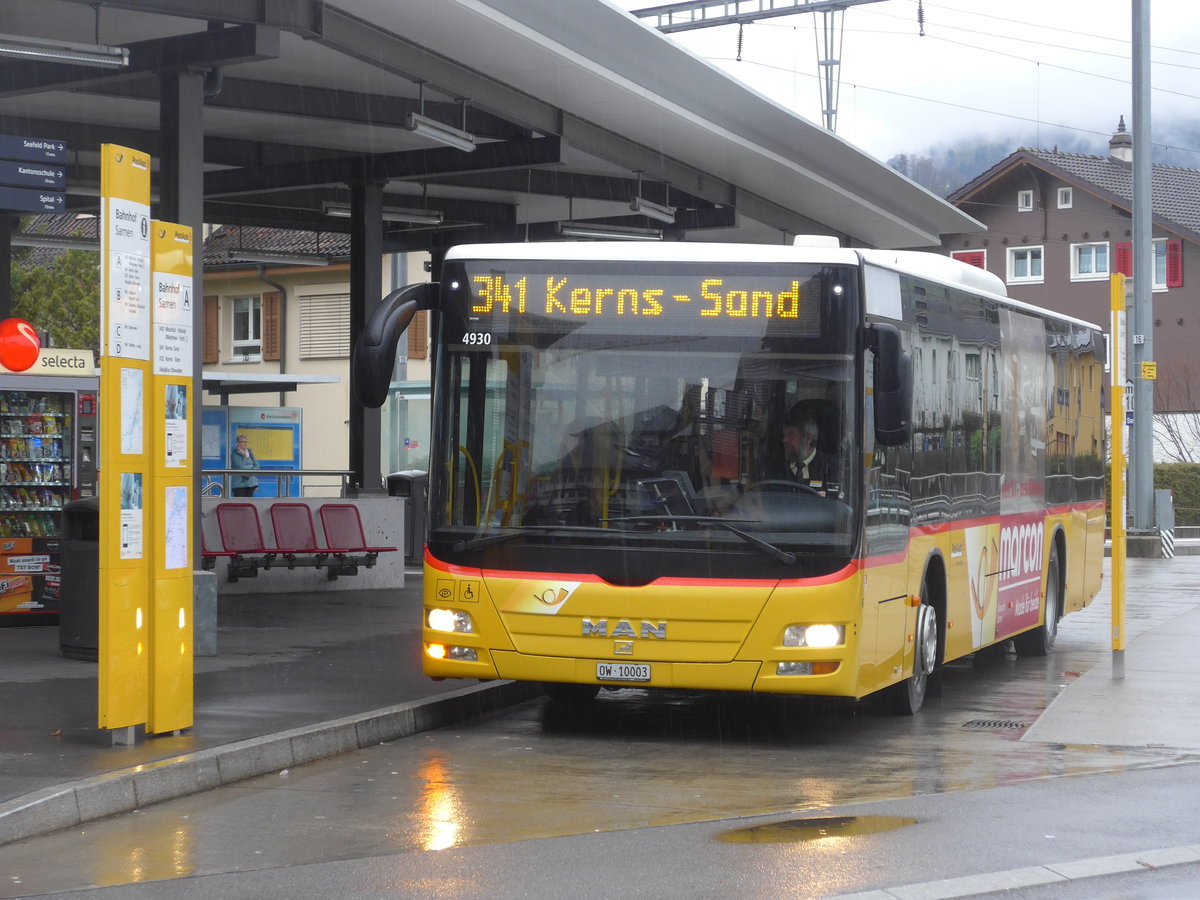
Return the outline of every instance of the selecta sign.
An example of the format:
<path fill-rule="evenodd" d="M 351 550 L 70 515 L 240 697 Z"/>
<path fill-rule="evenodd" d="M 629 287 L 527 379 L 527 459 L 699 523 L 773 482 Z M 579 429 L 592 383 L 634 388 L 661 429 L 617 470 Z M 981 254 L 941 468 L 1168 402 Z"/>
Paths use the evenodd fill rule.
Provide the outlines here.
<path fill-rule="evenodd" d="M 83 376 L 93 376 L 97 374 L 94 350 L 85 350 L 42 347 L 38 353 L 35 362 L 28 369 L 20 370 L 11 369 L 0 360 L 0 374 L 10 374 L 15 373 L 32 375 Z"/>

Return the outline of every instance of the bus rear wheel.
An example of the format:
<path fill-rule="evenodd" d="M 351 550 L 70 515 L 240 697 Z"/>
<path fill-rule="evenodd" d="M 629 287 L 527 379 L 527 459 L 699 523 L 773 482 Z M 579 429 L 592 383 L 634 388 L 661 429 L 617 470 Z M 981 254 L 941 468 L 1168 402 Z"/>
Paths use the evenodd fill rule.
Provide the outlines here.
<path fill-rule="evenodd" d="M 923 602 L 918 609 L 912 676 L 889 688 L 892 712 L 897 715 L 910 716 L 916 714 L 923 706 L 937 662 L 938 624 L 936 608 Z M 929 597 L 928 591 L 923 591 L 923 596 Z"/>
<path fill-rule="evenodd" d="M 1014 645 L 1018 654 L 1023 656 L 1040 657 L 1046 656 L 1053 648 L 1057 634 L 1058 621 L 1060 617 L 1062 604 L 1062 585 L 1058 550 L 1055 546 L 1051 551 L 1047 574 L 1043 623 L 1033 630 L 1017 635 L 1014 639 Z"/>

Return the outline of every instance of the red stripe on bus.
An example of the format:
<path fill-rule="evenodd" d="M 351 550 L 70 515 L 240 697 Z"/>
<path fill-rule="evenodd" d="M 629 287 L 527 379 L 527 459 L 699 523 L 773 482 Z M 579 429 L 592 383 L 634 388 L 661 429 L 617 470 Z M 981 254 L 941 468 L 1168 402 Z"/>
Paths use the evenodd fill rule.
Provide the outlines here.
<path fill-rule="evenodd" d="M 664 577 L 650 582 L 644 586 L 669 587 L 759 587 L 833 584 L 849 578 L 860 568 L 860 561 L 854 560 L 839 570 L 825 575 L 796 579 L 744 579 L 684 578 Z M 426 547 L 425 560 L 430 567 L 452 575 L 501 579 L 557 581 L 575 581 L 587 583 L 610 584 L 598 576 L 588 573 L 479 569 L 459 566 L 437 560 Z"/>
<path fill-rule="evenodd" d="M 890 554 L 862 557 L 862 568 L 871 568 L 898 564 L 906 560 L 909 554 L 908 546 L 914 535 L 923 536 L 931 536 L 993 524 L 1001 525 L 1007 516 L 1001 515 L 939 523 L 935 525 L 915 526 L 910 528 L 908 538 L 904 549 Z M 1103 500 L 1066 504 L 1042 510 L 1045 518 L 1089 510 L 1103 509 L 1105 505 Z M 1012 513 L 1011 515 L 1024 515 L 1027 513 Z"/>

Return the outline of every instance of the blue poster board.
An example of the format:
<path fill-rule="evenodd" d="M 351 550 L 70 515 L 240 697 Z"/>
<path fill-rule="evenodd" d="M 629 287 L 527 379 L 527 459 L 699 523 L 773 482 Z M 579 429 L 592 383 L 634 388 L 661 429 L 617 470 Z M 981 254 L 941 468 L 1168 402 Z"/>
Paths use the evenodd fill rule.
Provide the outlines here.
<path fill-rule="evenodd" d="M 226 479 L 223 475 L 206 475 L 203 470 L 228 468 L 229 447 L 228 438 L 228 407 L 206 407 L 201 409 L 202 446 L 201 459 L 201 496 L 220 497 L 229 497 Z"/>
<path fill-rule="evenodd" d="M 255 497 L 300 497 L 302 491 L 301 476 L 276 476 L 272 473 L 302 469 L 302 412 L 299 408 L 222 406 L 202 409 L 202 427 L 204 431 L 202 469 L 230 469 L 230 456 L 237 434 L 245 434 L 261 467 Z M 228 496 L 228 477 L 220 475 L 203 476 L 202 491 L 205 496 Z"/>

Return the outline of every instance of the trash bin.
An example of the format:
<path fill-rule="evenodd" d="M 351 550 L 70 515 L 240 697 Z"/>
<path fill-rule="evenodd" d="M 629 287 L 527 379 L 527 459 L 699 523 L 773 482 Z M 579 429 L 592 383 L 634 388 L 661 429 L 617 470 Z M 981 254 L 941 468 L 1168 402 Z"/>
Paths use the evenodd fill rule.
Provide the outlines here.
<path fill-rule="evenodd" d="M 96 662 L 98 655 L 99 611 L 98 583 L 100 518 L 98 497 L 68 502 L 63 508 L 63 536 L 61 540 L 61 584 L 59 624 L 61 653 L 64 657 Z"/>
<path fill-rule="evenodd" d="M 389 496 L 406 497 L 404 527 L 404 551 L 406 564 L 415 565 L 422 561 L 426 529 L 426 512 L 428 493 L 428 472 L 421 470 L 407 470 L 386 475 L 386 482 Z"/>

